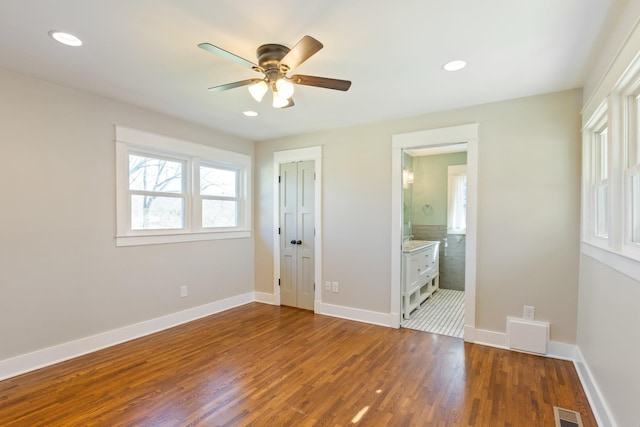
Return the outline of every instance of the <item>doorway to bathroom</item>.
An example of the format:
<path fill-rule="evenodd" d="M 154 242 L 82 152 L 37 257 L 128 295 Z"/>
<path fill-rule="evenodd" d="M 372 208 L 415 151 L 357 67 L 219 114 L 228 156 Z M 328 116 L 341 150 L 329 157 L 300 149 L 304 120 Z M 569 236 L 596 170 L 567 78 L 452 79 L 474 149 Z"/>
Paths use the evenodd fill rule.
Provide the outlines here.
<path fill-rule="evenodd" d="M 392 141 L 391 290 L 390 300 L 392 325 L 399 327 L 409 327 L 408 321 L 429 304 L 436 302 L 438 294 L 442 300 L 448 294 L 457 295 L 448 303 L 457 305 L 458 311 L 463 313 L 462 328 L 465 341 L 475 342 L 476 300 L 477 185 L 478 163 L 478 123 L 392 135 Z M 459 159 L 446 165 L 446 172 L 440 180 L 445 182 L 445 202 L 441 194 L 439 202 L 432 202 L 417 191 L 408 193 L 408 184 L 418 187 L 421 181 L 419 169 L 429 166 L 416 158 L 428 157 L 451 153 L 432 151 L 420 151 L 424 149 L 452 150 Z M 446 266 L 440 264 L 441 258 L 447 257 L 453 261 L 456 248 L 459 261 Z M 463 217 L 448 205 L 458 200 L 453 206 L 466 207 Z M 440 286 L 441 273 L 449 274 L 446 285 Z M 456 178 L 464 175 L 463 169 L 465 150 L 466 143 L 466 178 Z M 416 161 L 415 167 L 409 160 L 405 161 L 407 155 Z M 459 287 L 460 278 L 464 284 L 463 290 Z M 406 218 L 414 214 L 413 220 Z"/>
<path fill-rule="evenodd" d="M 415 148 L 403 150 L 403 183 L 402 212 L 403 262 L 402 297 L 403 311 L 402 327 L 462 338 L 464 331 L 465 267 L 467 186 L 467 143 L 460 143 L 433 147 Z"/>

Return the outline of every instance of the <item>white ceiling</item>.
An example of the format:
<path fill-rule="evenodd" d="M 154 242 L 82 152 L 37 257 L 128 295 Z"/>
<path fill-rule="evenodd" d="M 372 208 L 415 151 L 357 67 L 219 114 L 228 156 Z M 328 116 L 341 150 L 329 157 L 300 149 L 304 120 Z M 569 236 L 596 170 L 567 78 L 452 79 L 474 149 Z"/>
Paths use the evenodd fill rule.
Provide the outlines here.
<path fill-rule="evenodd" d="M 422 114 L 429 112 L 581 87 L 593 59 L 592 50 L 627 0 L 366 0 L 277 0 L 265 1 L 209 0 L 0 0 L 0 67 L 151 109 L 253 140 L 259 140 Z M 255 62 L 255 48 L 264 43 L 279 43 L 291 47 L 307 33 L 322 42 L 325 47 L 294 72 L 353 81 L 348 93 L 299 85 L 296 89 L 294 108 L 276 110 L 266 98 L 258 105 L 244 87 L 216 94 L 206 88 L 258 76 L 254 71 L 198 48 L 197 43 L 208 42 Z M 52 29 L 70 32 L 84 40 L 84 46 L 75 49 L 55 43 L 47 34 Z M 455 73 L 442 72 L 441 65 L 452 59 L 466 59 L 468 67 Z M 259 117 L 247 118 L 240 113 L 245 110 L 259 111 Z"/>

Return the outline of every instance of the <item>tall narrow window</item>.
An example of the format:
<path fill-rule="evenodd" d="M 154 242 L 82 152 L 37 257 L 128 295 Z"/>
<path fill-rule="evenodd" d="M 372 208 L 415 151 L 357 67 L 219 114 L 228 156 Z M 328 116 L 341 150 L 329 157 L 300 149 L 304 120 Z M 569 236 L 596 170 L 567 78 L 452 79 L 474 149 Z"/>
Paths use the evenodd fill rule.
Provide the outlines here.
<path fill-rule="evenodd" d="M 636 244 L 640 244 L 640 138 L 640 95 L 635 94 L 628 97 L 628 113 L 627 120 L 629 128 L 628 132 L 625 175 L 626 185 L 626 198 L 628 206 L 627 211 L 629 214 L 628 225 L 629 229 L 627 233 L 630 242 Z"/>
<path fill-rule="evenodd" d="M 183 229 L 185 226 L 185 201 L 186 197 L 184 175 L 184 161 L 157 157 L 140 154 L 129 154 L 129 176 L 130 212 L 131 230 L 138 230 Z"/>
<path fill-rule="evenodd" d="M 448 198 L 447 221 L 447 234 L 466 234 L 466 202 L 467 186 L 466 165 L 454 165 L 448 167 Z"/>
<path fill-rule="evenodd" d="M 608 186 L 609 182 L 608 163 L 608 131 L 606 126 L 595 132 L 594 151 L 593 160 L 594 158 L 594 181 L 593 185 L 594 219 L 594 235 L 601 237 L 608 237 Z"/>

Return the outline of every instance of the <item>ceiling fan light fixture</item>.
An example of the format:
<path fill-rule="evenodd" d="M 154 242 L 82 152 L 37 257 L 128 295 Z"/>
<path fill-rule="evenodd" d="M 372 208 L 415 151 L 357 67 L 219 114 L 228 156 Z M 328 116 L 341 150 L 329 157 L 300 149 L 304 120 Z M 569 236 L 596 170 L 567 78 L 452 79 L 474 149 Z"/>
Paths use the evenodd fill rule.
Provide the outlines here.
<path fill-rule="evenodd" d="M 268 90 L 268 86 L 266 82 L 263 80 L 261 81 L 256 83 L 248 86 L 248 89 L 251 95 L 255 100 L 259 102 L 261 101 Z"/>
<path fill-rule="evenodd" d="M 277 90 L 273 90 L 273 102 L 272 104 L 274 108 L 282 108 L 288 105 L 289 103 L 288 99 L 281 96 Z"/>
<path fill-rule="evenodd" d="M 294 85 L 284 77 L 277 80 L 275 84 L 277 91 L 278 95 L 283 98 L 287 99 L 291 98 L 294 92 Z"/>

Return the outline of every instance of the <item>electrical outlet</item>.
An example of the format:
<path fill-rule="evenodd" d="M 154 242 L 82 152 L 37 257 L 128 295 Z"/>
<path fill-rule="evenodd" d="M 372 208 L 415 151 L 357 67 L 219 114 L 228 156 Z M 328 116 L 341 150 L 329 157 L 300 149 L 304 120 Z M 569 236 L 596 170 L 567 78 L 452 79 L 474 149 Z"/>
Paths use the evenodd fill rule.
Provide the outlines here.
<path fill-rule="evenodd" d="M 181 297 L 185 297 L 188 296 L 188 286 L 181 286 L 180 289 L 180 295 Z"/>
<path fill-rule="evenodd" d="M 332 282 L 332 292 L 337 293 L 339 292 L 339 283 L 337 282 Z"/>
<path fill-rule="evenodd" d="M 331 283 L 330 281 L 326 281 L 325 284 L 325 291 L 331 291 Z"/>
<path fill-rule="evenodd" d="M 524 306 L 523 318 L 526 320 L 534 320 L 535 312 L 535 307 L 533 306 Z"/>

